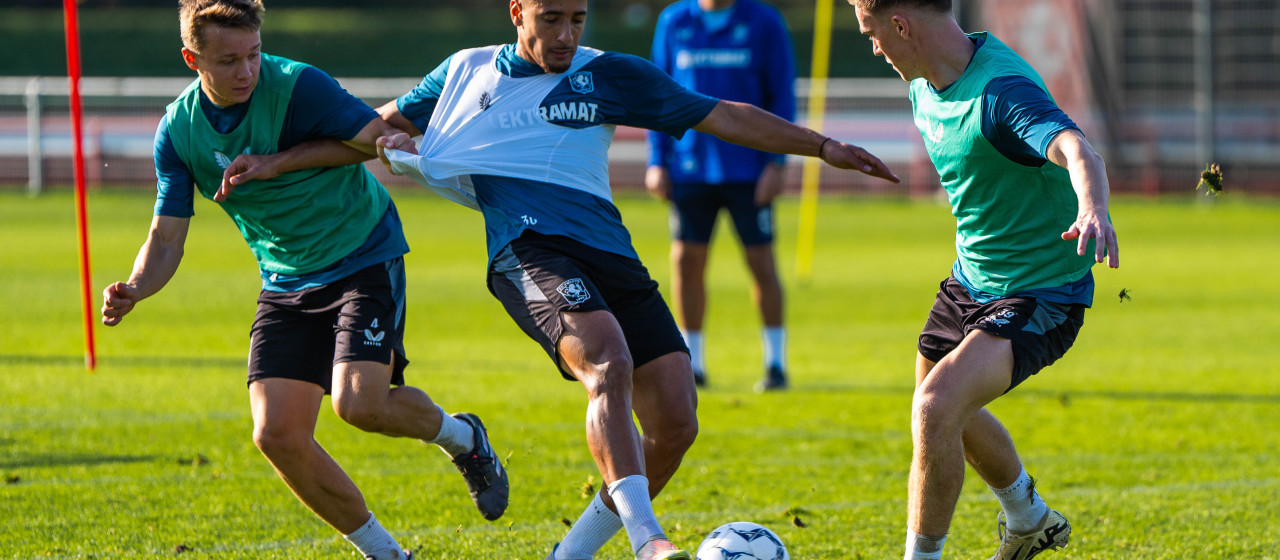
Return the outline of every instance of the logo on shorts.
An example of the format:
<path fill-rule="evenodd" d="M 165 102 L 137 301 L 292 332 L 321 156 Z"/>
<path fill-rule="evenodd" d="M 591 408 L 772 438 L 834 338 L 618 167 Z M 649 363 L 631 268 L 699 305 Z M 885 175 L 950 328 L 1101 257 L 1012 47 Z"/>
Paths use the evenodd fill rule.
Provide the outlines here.
<path fill-rule="evenodd" d="M 564 281 L 556 290 L 565 298 L 568 303 L 575 305 L 587 301 L 591 296 L 580 277 Z"/>
<path fill-rule="evenodd" d="M 1015 318 L 1018 315 L 1013 310 L 1003 309 L 995 312 L 987 316 L 982 320 L 985 322 L 989 322 L 1002 327 L 1009 324 L 1011 319 Z"/>
<path fill-rule="evenodd" d="M 591 93 L 594 89 L 592 73 L 588 72 L 576 72 L 568 77 L 568 81 L 571 88 L 574 92 L 581 94 Z"/>
<path fill-rule="evenodd" d="M 378 329 L 378 321 L 376 317 L 371 323 L 369 328 L 364 329 L 365 340 L 363 345 L 370 346 L 380 346 L 383 339 L 384 339 L 386 332 L 384 331 L 377 331 L 376 334 L 370 329 Z"/>

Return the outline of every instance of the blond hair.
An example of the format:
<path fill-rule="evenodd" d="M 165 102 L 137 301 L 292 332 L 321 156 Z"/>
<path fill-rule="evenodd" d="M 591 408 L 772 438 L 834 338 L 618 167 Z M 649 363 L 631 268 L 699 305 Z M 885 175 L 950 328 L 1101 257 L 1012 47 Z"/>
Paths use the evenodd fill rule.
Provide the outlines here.
<path fill-rule="evenodd" d="M 250 31 L 258 31 L 262 22 L 262 13 L 266 10 L 261 0 L 179 0 L 179 8 L 181 35 L 184 47 L 198 54 L 204 45 L 204 28 L 209 25 L 242 29 Z"/>

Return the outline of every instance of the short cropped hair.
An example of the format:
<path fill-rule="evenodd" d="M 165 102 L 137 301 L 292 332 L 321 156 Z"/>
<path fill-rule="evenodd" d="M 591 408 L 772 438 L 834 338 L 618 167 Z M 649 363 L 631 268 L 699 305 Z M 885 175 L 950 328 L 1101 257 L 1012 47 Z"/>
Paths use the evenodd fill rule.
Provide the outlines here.
<path fill-rule="evenodd" d="M 181 35 L 184 46 L 195 53 L 200 53 L 205 41 L 204 28 L 209 25 L 214 25 L 251 31 L 259 31 L 262 21 L 262 13 L 266 10 L 261 0 L 179 0 Z"/>
<path fill-rule="evenodd" d="M 949 12 L 952 8 L 952 0 L 852 0 L 854 5 L 868 13 L 875 14 L 885 9 L 903 5 L 909 5 L 915 7 L 932 9 L 939 12 Z"/>

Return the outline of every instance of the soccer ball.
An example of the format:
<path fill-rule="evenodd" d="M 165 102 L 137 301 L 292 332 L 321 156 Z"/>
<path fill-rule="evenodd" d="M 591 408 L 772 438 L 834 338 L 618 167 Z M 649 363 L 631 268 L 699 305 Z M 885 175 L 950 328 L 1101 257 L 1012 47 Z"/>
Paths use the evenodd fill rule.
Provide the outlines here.
<path fill-rule="evenodd" d="M 778 536 L 766 527 L 750 522 L 739 521 L 726 524 L 714 529 L 699 546 L 696 556 L 697 560 L 789 560 L 788 552 Z"/>

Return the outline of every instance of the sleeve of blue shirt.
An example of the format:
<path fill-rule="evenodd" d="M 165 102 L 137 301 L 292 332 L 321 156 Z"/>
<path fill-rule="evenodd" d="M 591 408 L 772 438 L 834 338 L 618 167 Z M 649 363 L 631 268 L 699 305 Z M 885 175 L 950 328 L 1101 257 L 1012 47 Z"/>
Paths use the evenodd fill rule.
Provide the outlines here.
<path fill-rule="evenodd" d="M 452 54 L 427 75 L 414 89 L 396 99 L 397 107 L 401 114 L 420 130 L 425 131 L 443 90 L 448 70 L 452 58 Z"/>
<path fill-rule="evenodd" d="M 592 62 L 591 68 L 608 72 L 608 79 L 614 83 L 622 114 L 608 120 L 612 124 L 618 124 L 661 132 L 680 139 L 687 130 L 702 122 L 720 100 L 685 88 L 648 60 L 633 55 L 609 52 Z"/>
<path fill-rule="evenodd" d="M 157 199 L 154 211 L 154 215 L 184 218 L 189 218 L 194 215 L 194 207 L 195 185 L 193 175 L 185 163 L 181 160 L 173 146 L 167 127 L 167 118 L 163 118 L 159 124 L 154 141 L 154 159 L 157 177 Z"/>
<path fill-rule="evenodd" d="M 665 73 L 670 74 L 671 68 L 670 49 L 668 44 L 669 28 L 674 18 L 672 9 L 668 8 L 660 15 L 655 29 L 651 53 L 651 60 L 654 65 Z M 674 139 L 668 134 L 650 130 L 647 134 L 649 150 L 648 166 L 668 166 L 665 155 L 669 152 Z"/>
<path fill-rule="evenodd" d="M 1032 167 L 1040 167 L 1047 162 L 1047 147 L 1060 132 L 1069 129 L 1079 130 L 1075 123 L 1057 106 L 1047 93 L 1028 78 L 1021 76 L 1007 76 L 992 80 L 985 89 L 982 129 L 983 134 L 997 150 L 1016 163 Z"/>
<path fill-rule="evenodd" d="M 300 73 L 294 86 L 277 146 L 278 150 L 282 151 L 307 140 L 322 138 L 335 138 L 345 141 L 353 138 L 378 115 L 371 107 L 345 90 L 328 74 L 314 67 L 307 67 Z"/>
<path fill-rule="evenodd" d="M 766 84 L 766 98 L 763 108 L 784 119 L 794 122 L 796 109 L 795 86 L 796 72 L 792 40 L 780 13 L 775 8 L 769 11 L 773 15 L 772 24 L 764 29 L 768 32 L 765 43 L 773 47 L 765 50 L 767 58 L 763 61 L 764 77 Z M 786 159 L 785 153 L 775 156 L 774 161 L 781 163 Z"/>

